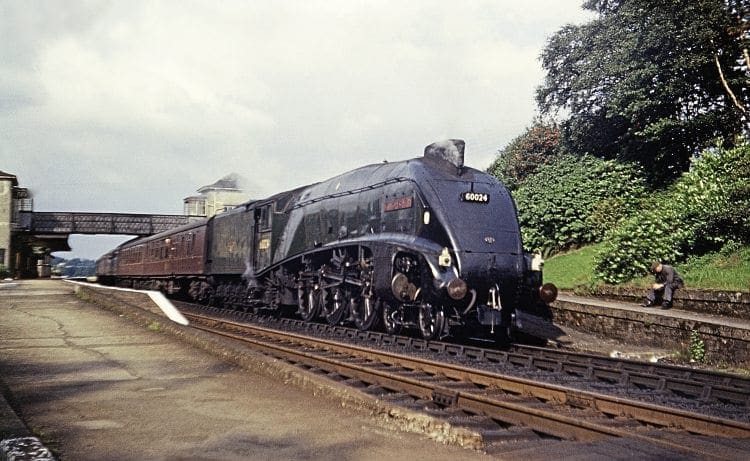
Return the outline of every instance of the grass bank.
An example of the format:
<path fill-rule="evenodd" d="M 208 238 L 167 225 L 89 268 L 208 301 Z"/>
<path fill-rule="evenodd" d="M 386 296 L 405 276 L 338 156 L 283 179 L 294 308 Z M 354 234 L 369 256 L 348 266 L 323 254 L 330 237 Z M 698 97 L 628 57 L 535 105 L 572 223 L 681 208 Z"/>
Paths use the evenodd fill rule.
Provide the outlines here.
<path fill-rule="evenodd" d="M 700 257 L 690 258 L 686 262 L 673 264 L 682 276 L 688 288 L 709 289 L 733 291 L 750 291 L 750 246 L 734 246 L 715 253 L 711 253 Z M 594 280 L 592 276 L 595 255 L 599 249 L 599 245 L 590 245 L 577 250 L 553 256 L 546 260 L 544 268 L 544 281 L 553 283 L 563 290 L 571 290 L 582 287 L 591 287 L 601 283 Z M 644 273 L 643 277 L 629 281 L 627 285 L 646 287 L 652 283 L 653 277 Z"/>

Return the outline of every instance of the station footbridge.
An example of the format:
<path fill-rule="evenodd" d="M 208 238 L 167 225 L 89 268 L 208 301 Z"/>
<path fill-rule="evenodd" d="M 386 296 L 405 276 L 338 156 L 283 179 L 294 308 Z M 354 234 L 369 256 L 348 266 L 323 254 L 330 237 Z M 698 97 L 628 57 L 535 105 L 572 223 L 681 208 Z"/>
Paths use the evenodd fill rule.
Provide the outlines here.
<path fill-rule="evenodd" d="M 49 276 L 49 263 L 53 252 L 71 250 L 67 240 L 70 234 L 147 236 L 171 229 L 211 215 L 234 206 L 230 202 L 241 203 L 243 193 L 236 185 L 237 177 L 233 174 L 228 176 L 211 185 L 197 189 L 202 195 L 184 199 L 185 215 L 154 214 L 72 212 L 43 212 L 33 211 L 33 203 L 29 189 L 19 187 L 16 176 L 0 171 L 0 264 L 15 277 L 26 277 Z"/>

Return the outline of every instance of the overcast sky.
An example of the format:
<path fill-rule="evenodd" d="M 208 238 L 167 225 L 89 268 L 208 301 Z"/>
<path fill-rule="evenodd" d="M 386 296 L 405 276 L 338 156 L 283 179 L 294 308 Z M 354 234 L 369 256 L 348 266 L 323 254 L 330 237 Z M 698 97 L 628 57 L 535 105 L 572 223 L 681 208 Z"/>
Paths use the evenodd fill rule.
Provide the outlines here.
<path fill-rule="evenodd" d="M 17 175 L 21 186 L 33 191 L 35 211 L 83 211 L 181 214 L 183 198 L 233 171 L 247 178 L 247 192 L 255 198 L 321 180 L 362 165 L 418 157 L 427 143 L 446 138 L 466 139 L 466 164 L 484 170 L 500 148 L 524 131 L 535 115 L 534 90 L 543 77 L 538 57 L 549 36 L 567 23 L 581 23 L 591 17 L 579 7 L 583 0 L 445 1 L 144 1 L 0 0 L 0 170 Z M 57 256 L 96 258 L 114 244 L 112 238 L 70 237 L 72 251 Z"/>

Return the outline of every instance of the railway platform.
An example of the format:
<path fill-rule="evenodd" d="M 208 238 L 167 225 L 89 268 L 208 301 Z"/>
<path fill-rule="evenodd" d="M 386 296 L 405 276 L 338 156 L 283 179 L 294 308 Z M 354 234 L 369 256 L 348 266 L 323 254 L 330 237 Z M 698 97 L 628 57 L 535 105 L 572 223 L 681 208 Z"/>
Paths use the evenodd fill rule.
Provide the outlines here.
<path fill-rule="evenodd" d="M 84 460 L 157 459 L 382 459 L 401 460 L 424 459 L 488 459 L 477 451 L 436 443 L 423 435 L 394 430 L 389 421 L 395 418 L 369 414 L 344 404 L 342 399 L 318 397 L 305 389 L 252 372 L 163 332 L 170 322 L 164 317 L 143 323 L 116 312 L 102 308 L 74 295 L 74 285 L 56 280 L 24 280 L 0 284 L 0 441 L 22 441 L 32 434 L 38 437 L 57 459 Z M 39 454 L 15 459 L 48 459 Z M 9 458 L 8 453 L 0 451 L 0 459 Z M 341 392 L 353 392 L 341 385 Z"/>
<path fill-rule="evenodd" d="M 188 328 L 172 323 L 143 293 L 115 293 L 101 288 L 84 290 L 77 296 L 74 285 L 56 280 L 26 280 L 0 284 L 0 459 L 4 459 L 7 440 L 35 455 L 17 459 L 52 459 L 48 454 L 59 459 L 325 459 L 489 459 L 480 452 L 459 448 L 461 433 L 452 433 L 420 413 L 409 414 L 389 407 L 373 408 L 357 402 L 357 391 L 345 385 L 315 383 L 315 378 L 281 361 L 242 352 L 242 357 L 228 357 L 232 349 L 210 350 L 199 335 L 188 339 L 184 333 Z M 633 344 L 659 344 L 669 349 L 697 331 L 711 355 L 747 347 L 750 325 L 744 319 L 701 314 L 680 309 L 645 309 L 634 303 L 562 295 L 553 308 L 556 322 Z M 449 441 L 453 444 L 445 446 L 434 441 Z"/>
<path fill-rule="evenodd" d="M 665 310 L 655 307 L 643 307 L 639 305 L 640 299 L 618 300 L 584 297 L 567 294 L 561 294 L 551 308 L 555 324 L 574 328 L 606 338 L 628 344 L 660 348 L 685 359 L 699 359 L 714 365 L 750 369 L 750 303 L 733 303 L 732 312 L 738 312 L 738 316 L 701 312 L 696 308 L 681 308 L 676 302 L 676 307 Z M 714 313 L 718 309 L 709 309 Z"/>

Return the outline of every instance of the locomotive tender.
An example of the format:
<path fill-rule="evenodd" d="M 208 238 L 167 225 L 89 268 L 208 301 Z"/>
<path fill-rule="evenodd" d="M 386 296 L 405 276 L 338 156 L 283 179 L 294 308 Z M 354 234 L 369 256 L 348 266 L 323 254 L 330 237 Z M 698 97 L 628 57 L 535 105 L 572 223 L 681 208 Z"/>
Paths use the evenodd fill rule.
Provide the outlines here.
<path fill-rule="evenodd" d="M 515 205 L 508 191 L 492 175 L 464 166 L 464 141 L 452 140 L 427 145 L 423 158 L 364 166 L 331 179 L 254 201 L 208 219 L 148 237 L 130 240 L 102 257 L 96 265 L 99 282 L 143 289 L 158 289 L 194 300 L 242 309 L 294 309 L 307 322 L 321 317 L 332 324 L 348 321 L 365 331 L 381 326 L 391 334 L 405 327 L 417 329 L 426 340 L 452 335 L 493 334 L 497 340 L 507 341 L 517 308 L 528 308 L 553 301 L 557 292 L 553 284 L 542 285 L 541 263 L 523 250 Z"/>

